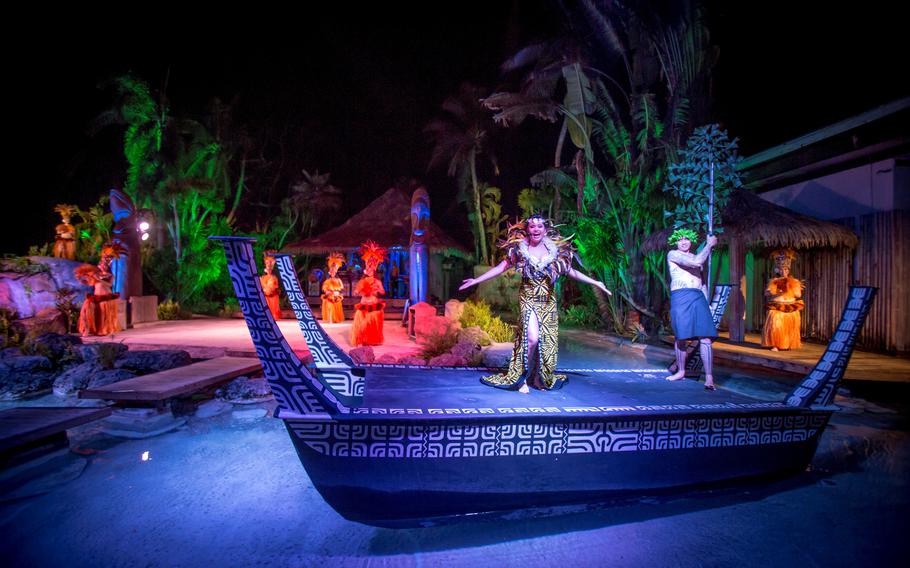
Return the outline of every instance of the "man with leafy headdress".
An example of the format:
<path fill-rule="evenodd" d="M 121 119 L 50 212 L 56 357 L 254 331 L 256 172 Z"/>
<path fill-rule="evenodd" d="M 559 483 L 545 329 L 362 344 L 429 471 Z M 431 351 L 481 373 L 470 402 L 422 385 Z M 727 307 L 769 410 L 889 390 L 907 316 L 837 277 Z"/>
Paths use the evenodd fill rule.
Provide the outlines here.
<path fill-rule="evenodd" d="M 696 233 L 690 229 L 681 228 L 674 231 L 668 240 L 668 245 L 677 247 L 668 253 L 667 257 L 671 282 L 670 288 L 671 322 L 675 337 L 674 348 L 678 369 L 676 373 L 665 378 L 670 381 L 685 379 L 686 342 L 693 339 L 699 341 L 700 354 L 705 368 L 705 389 L 714 391 L 712 356 L 712 340 L 718 335 L 707 302 L 707 287 L 703 275 L 703 268 L 717 242 L 717 237 L 708 235 L 705 246 L 697 255 L 690 252 L 698 237 Z"/>

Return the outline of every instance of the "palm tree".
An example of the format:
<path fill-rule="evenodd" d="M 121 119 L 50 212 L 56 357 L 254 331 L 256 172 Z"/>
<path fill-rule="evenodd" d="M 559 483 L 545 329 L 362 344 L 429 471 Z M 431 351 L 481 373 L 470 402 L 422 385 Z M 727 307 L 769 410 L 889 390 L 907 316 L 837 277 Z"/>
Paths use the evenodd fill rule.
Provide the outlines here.
<path fill-rule="evenodd" d="M 553 168 L 560 171 L 565 140 L 567 132 L 577 150 L 573 162 L 576 169 L 577 195 L 577 214 L 582 215 L 586 165 L 593 159 L 590 138 L 593 112 L 596 99 L 594 77 L 600 72 L 590 66 L 584 56 L 582 47 L 572 39 L 562 38 L 549 42 L 534 44 L 522 49 L 500 66 L 503 73 L 526 70 L 520 90 L 516 92 L 497 92 L 483 99 L 484 106 L 495 112 L 494 121 L 504 126 L 517 126 L 530 116 L 555 123 L 561 115 L 562 123 L 555 150 Z M 554 217 L 558 219 L 561 214 L 559 185 L 554 185 Z M 563 93 L 562 100 L 556 100 L 559 92 Z"/>
<path fill-rule="evenodd" d="M 457 95 L 448 97 L 441 105 L 445 116 L 432 120 L 424 130 L 435 140 L 428 169 L 434 168 L 447 161 L 447 172 L 449 176 L 458 176 L 462 185 L 469 179 L 471 191 L 471 204 L 469 208 L 469 219 L 472 223 L 475 242 L 475 250 L 481 263 L 488 265 L 490 260 L 486 244 L 485 231 L 482 215 L 481 196 L 477 170 L 479 156 L 484 156 L 492 166 L 494 175 L 498 175 L 499 171 L 496 156 L 491 145 L 491 135 L 494 125 L 487 110 L 480 104 L 485 91 L 480 87 L 465 82 L 460 87 Z"/>
<path fill-rule="evenodd" d="M 282 206 L 292 213 L 293 218 L 301 222 L 301 237 L 309 237 L 317 227 L 331 225 L 343 207 L 343 190 L 330 183 L 331 173 L 320 174 L 317 170 L 312 174 L 305 170 L 301 170 L 304 177 L 291 186 L 291 193 Z M 293 228 L 297 221 L 290 225 Z"/>

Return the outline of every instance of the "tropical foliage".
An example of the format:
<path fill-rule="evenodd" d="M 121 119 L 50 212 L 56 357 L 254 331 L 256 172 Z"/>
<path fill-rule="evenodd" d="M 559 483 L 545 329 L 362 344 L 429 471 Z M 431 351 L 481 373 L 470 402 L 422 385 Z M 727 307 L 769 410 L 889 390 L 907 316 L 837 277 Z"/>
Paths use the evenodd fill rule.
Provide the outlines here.
<path fill-rule="evenodd" d="M 492 142 L 493 121 L 480 102 L 485 93 L 480 87 L 466 83 L 461 85 L 458 95 L 448 97 L 442 104 L 443 116 L 433 120 L 424 128 L 434 142 L 428 170 L 447 163 L 447 173 L 458 180 L 460 200 L 466 203 L 475 244 L 476 259 L 482 264 L 490 264 L 490 252 L 486 236 L 487 232 L 481 212 L 483 208 L 481 190 L 482 184 L 478 176 L 479 160 L 484 159 L 492 167 L 491 175 L 498 175 L 499 169 Z"/>
<path fill-rule="evenodd" d="M 512 327 L 493 314 L 489 305 L 481 300 L 477 301 L 467 300 L 464 305 L 464 310 L 460 320 L 462 327 L 464 328 L 476 326 L 486 332 L 494 342 L 505 342 L 512 341 L 514 334 Z"/>
<path fill-rule="evenodd" d="M 672 220 L 675 227 L 687 227 L 703 233 L 723 231 L 720 213 L 726 205 L 732 190 L 742 187 L 742 180 L 737 168 L 741 160 L 737 153 L 737 140 L 729 140 L 728 134 L 715 123 L 695 129 L 687 141 L 686 148 L 680 151 L 678 161 L 669 167 L 669 182 L 664 189 L 672 193 L 677 199 L 675 209 L 664 214 Z"/>
<path fill-rule="evenodd" d="M 617 332 L 624 333 L 625 312 L 630 309 L 656 318 L 655 299 L 666 285 L 661 256 L 645 256 L 638 250 L 645 237 L 664 226 L 667 195 L 662 191 L 668 168 L 686 135 L 693 111 L 697 120 L 705 108 L 707 78 L 713 62 L 707 32 L 696 4 L 685 1 L 672 8 L 642 3 L 617 2 L 603 5 L 583 1 L 577 10 L 566 10 L 575 37 L 525 49 L 504 65 L 506 69 L 529 68 L 518 93 L 498 93 L 485 99 L 485 104 L 497 112 L 495 117 L 502 125 L 515 125 L 528 116 L 554 121 L 561 115 L 565 128 L 578 150 L 572 168 L 560 165 L 562 140 L 558 141 L 554 166 L 531 179 L 534 187 L 554 193 L 551 215 L 571 225 L 585 267 L 615 292 L 611 298 L 597 292 L 598 307 Z M 575 194 L 575 208 L 560 207 L 561 197 Z M 593 37 L 594 45 L 581 46 L 580 37 Z M 566 93 L 561 102 L 555 101 L 558 92 Z M 530 201 L 531 194 L 525 194 L 525 207 Z"/>

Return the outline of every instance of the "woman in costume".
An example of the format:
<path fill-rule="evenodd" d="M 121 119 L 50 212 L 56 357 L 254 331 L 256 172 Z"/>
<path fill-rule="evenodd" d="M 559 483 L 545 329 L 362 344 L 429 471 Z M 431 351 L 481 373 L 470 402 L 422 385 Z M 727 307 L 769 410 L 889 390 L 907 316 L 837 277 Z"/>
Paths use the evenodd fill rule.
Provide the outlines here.
<path fill-rule="evenodd" d="M 360 254 L 364 263 L 364 277 L 359 280 L 354 289 L 354 293 L 361 295 L 361 302 L 355 305 L 355 313 L 353 325 L 351 342 L 352 346 L 367 345 L 381 345 L 384 340 L 383 331 L 385 303 L 379 300 L 377 296 L 386 294 L 381 281 L 374 277 L 377 267 L 386 257 L 386 250 L 372 241 L 368 241 L 360 246 Z"/>
<path fill-rule="evenodd" d="M 280 306 L 280 285 L 278 277 L 274 273 L 274 269 L 276 262 L 274 257 L 275 251 L 268 250 L 264 252 L 264 264 L 265 274 L 260 276 L 260 282 L 270 311 L 276 321 L 282 319 L 282 312 Z"/>
<path fill-rule="evenodd" d="M 337 272 L 344 263 L 344 257 L 341 253 L 332 252 L 327 259 L 327 265 L 330 277 L 325 280 L 322 285 L 322 320 L 327 323 L 334 323 L 343 322 L 345 318 L 342 303 L 343 298 L 342 291 L 344 286 L 340 278 L 337 277 Z"/>
<path fill-rule="evenodd" d="M 790 276 L 791 261 L 796 257 L 796 253 L 791 249 L 780 249 L 773 252 L 772 256 L 775 266 L 775 271 L 779 276 L 771 280 L 766 288 L 765 295 L 768 299 L 766 305 L 768 313 L 763 326 L 762 341 L 762 346 L 771 347 L 772 351 L 795 349 L 801 348 L 800 324 L 801 322 L 800 311 L 805 307 L 802 298 L 802 283 L 797 279 Z"/>
<path fill-rule="evenodd" d="M 80 282 L 93 287 L 93 292 L 87 293 L 81 309 L 78 324 L 78 330 L 81 336 L 93 335 L 102 336 L 110 334 L 120 330 L 117 306 L 116 301 L 120 295 L 112 292 L 113 275 L 111 271 L 111 264 L 114 259 L 120 257 L 122 250 L 121 245 L 108 243 L 102 247 L 100 263 L 96 266 L 85 264 L 76 268 L 74 274 Z"/>
<path fill-rule="evenodd" d="M 603 283 L 592 279 L 572 267 L 575 250 L 569 238 L 563 238 L 547 219 L 539 215 L 532 215 L 526 221 L 510 226 L 506 239 L 498 245 L 504 250 L 505 259 L 495 267 L 478 277 L 464 280 L 459 290 L 463 290 L 481 282 L 497 277 L 512 267 L 522 276 L 519 290 L 520 324 L 516 336 L 508 373 L 481 378 L 482 383 L 498 388 L 529 393 L 528 384 L 539 389 L 561 388 L 565 381 L 565 376 L 556 374 L 558 342 L 558 317 L 555 288 L 556 279 L 562 275 L 567 275 L 577 280 L 597 287 L 606 293 L 612 294 Z"/>
<path fill-rule="evenodd" d="M 63 204 L 58 204 L 54 210 L 60 214 L 62 222 L 55 227 L 55 242 L 53 248 L 53 256 L 59 258 L 75 260 L 75 227 L 70 223 L 75 207 L 71 205 Z"/>

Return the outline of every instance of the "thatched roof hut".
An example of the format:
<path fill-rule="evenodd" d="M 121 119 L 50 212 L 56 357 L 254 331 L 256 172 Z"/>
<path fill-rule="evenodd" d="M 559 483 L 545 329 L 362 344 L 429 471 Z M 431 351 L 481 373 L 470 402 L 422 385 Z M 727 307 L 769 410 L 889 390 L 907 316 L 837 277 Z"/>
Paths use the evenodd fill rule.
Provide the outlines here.
<path fill-rule="evenodd" d="M 854 249 L 858 243 L 858 237 L 853 231 L 842 225 L 806 216 L 767 201 L 752 193 L 744 190 L 737 190 L 732 193 L 727 205 L 721 214 L 724 230 L 719 236 L 719 244 L 728 248 L 729 258 L 729 282 L 740 289 L 738 294 L 732 294 L 728 306 L 730 311 L 729 324 L 730 340 L 743 341 L 745 337 L 744 315 L 746 311 L 746 248 L 789 247 L 796 249 L 841 248 Z M 668 249 L 667 240 L 674 229 L 668 228 L 648 236 L 642 244 L 642 253 Z"/>
<path fill-rule="evenodd" d="M 370 239 L 387 248 L 397 247 L 407 249 L 410 243 L 411 227 L 410 211 L 411 207 L 411 196 L 401 189 L 393 187 L 341 225 L 316 236 L 284 246 L 282 252 L 297 254 L 326 254 L 334 251 L 347 252 L 356 251 L 365 240 Z M 430 220 L 430 227 L 427 241 L 429 252 L 469 259 L 472 255 L 467 248 L 450 236 L 434 222 Z"/>
<path fill-rule="evenodd" d="M 729 246 L 732 241 L 740 240 L 746 248 L 775 247 L 791 247 L 797 249 L 828 247 L 845 247 L 851 249 L 858 245 L 858 237 L 854 232 L 845 226 L 803 215 L 765 200 L 749 191 L 734 191 L 721 215 L 724 230 L 719 236 L 719 244 Z M 651 252 L 667 248 L 667 240 L 672 232 L 673 228 L 666 228 L 647 237 L 642 246 L 642 252 Z"/>

